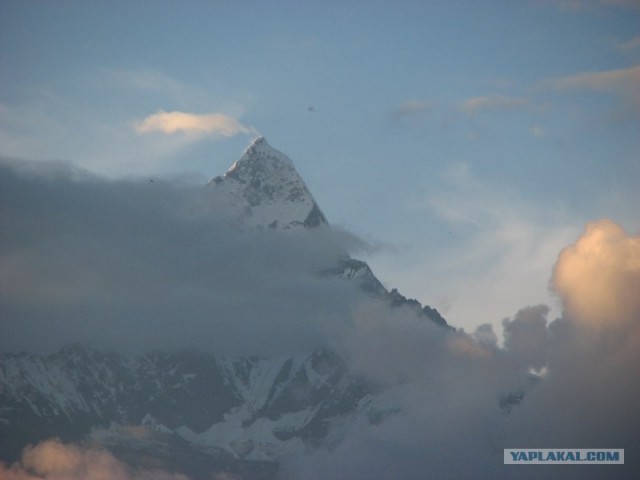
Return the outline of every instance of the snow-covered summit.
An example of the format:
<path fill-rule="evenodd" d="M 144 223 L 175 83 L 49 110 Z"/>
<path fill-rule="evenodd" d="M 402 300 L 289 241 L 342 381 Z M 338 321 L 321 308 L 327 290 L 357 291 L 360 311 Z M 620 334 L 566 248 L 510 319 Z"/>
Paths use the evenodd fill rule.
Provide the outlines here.
<path fill-rule="evenodd" d="M 250 227 L 285 229 L 315 227 L 328 224 L 326 219 L 288 156 L 270 146 L 264 137 L 260 136 L 253 141 L 239 160 L 235 161 L 224 175 L 213 178 L 209 183 L 214 200 L 226 211 Z"/>

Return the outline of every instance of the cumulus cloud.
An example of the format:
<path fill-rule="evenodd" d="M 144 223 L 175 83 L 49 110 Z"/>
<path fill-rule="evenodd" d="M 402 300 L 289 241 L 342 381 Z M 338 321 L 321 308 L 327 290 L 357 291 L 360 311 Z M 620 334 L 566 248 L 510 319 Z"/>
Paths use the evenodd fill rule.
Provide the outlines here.
<path fill-rule="evenodd" d="M 551 323 L 547 343 L 547 374 L 544 380 L 527 396 L 507 427 L 506 433 L 515 445 L 582 446 L 586 448 L 625 448 L 625 466 L 615 473 L 618 478 L 636 478 L 640 472 L 637 437 L 640 420 L 637 404 L 640 394 L 638 367 L 640 363 L 640 291 L 638 257 L 639 237 L 630 236 L 609 219 L 589 224 L 575 244 L 562 251 L 554 270 L 552 285 L 563 300 L 566 313 L 563 318 Z M 589 478 L 606 478 L 608 472 L 593 470 L 588 472 Z"/>
<path fill-rule="evenodd" d="M 245 126 L 235 119 L 223 114 L 218 113 L 202 114 L 195 114 L 176 111 L 168 112 L 160 111 L 156 113 L 148 116 L 141 121 L 135 124 L 135 130 L 140 134 L 144 134 L 158 132 L 169 135 L 177 133 L 183 133 L 195 135 L 212 135 L 216 136 L 229 137 L 244 133 L 245 134 L 256 133 L 254 129 Z"/>
<path fill-rule="evenodd" d="M 548 307 L 544 305 L 527 307 L 519 311 L 512 320 L 506 319 L 503 321 L 504 331 L 504 345 L 505 349 L 517 355 L 525 366 L 537 370 L 541 370 L 545 365 L 546 361 L 547 335 L 547 315 L 549 311 Z"/>
<path fill-rule="evenodd" d="M 594 327 L 607 327 L 612 324 L 640 322 L 640 235 L 630 236 L 619 225 L 609 220 L 602 220 L 587 225 L 584 233 L 575 244 L 564 249 L 560 254 L 556 263 L 552 280 L 553 289 L 561 296 L 569 318 Z"/>
<path fill-rule="evenodd" d="M 501 471 L 502 449 L 506 448 L 503 433 L 508 417 L 501 405 L 507 403 L 533 386 L 528 378 L 530 348 L 497 349 L 490 327 L 481 328 L 477 336 L 438 328 L 407 310 L 391 311 L 382 306 L 368 305 L 355 313 L 355 328 L 347 343 L 347 351 L 353 370 L 384 388 L 382 393 L 365 402 L 365 410 L 381 420 L 370 423 L 348 419 L 335 427 L 336 434 L 344 438 L 336 448 L 315 450 L 306 457 L 292 459 L 285 465 L 286 479 L 359 478 L 380 479 L 393 478 L 414 479 L 431 478 L 499 478 L 505 474 Z M 528 322 L 538 323 L 536 316 L 525 313 L 517 321 L 525 330 Z"/>
<path fill-rule="evenodd" d="M 588 328 L 592 312 L 564 306 L 570 315 L 548 322 L 548 307 L 540 305 L 523 308 L 513 318 L 504 320 L 504 347 L 498 347 L 491 326 L 481 325 L 473 335 L 434 329 L 405 311 L 395 312 L 372 306 L 356 311 L 352 335 L 346 343 L 353 370 L 386 387 L 381 394 L 365 403 L 367 411 L 377 412 L 381 420 L 373 423 L 347 419 L 333 429 L 343 438 L 331 448 L 315 450 L 304 457 L 291 458 L 284 467 L 285 479 L 360 478 L 493 478 L 538 479 L 541 473 L 521 466 L 502 465 L 503 448 L 625 448 L 625 466 L 615 467 L 615 478 L 635 479 L 640 471 L 637 437 L 640 420 L 637 404 L 640 394 L 637 372 L 640 361 L 640 322 L 610 322 L 605 331 Z M 590 264 L 579 271 L 580 282 L 571 292 L 585 301 L 593 294 L 581 284 L 606 285 L 609 292 L 620 288 L 623 292 L 615 295 L 620 305 L 610 314 L 624 320 L 637 308 L 640 292 L 633 282 L 635 296 L 625 294 L 627 282 L 612 281 L 610 271 L 635 272 L 636 241 L 609 222 L 591 225 L 575 245 L 564 251 L 558 263 L 574 262 Z M 545 467 L 543 476 L 552 479 L 609 479 L 613 467 Z M 531 371 L 545 372 L 542 377 L 532 375 Z M 565 301 L 576 302 L 563 293 Z"/>
<path fill-rule="evenodd" d="M 486 110 L 514 109 L 525 106 L 529 103 L 528 99 L 521 97 L 511 97 L 497 94 L 495 95 L 481 96 L 469 98 L 460 104 L 460 110 L 471 113 Z"/>
<path fill-rule="evenodd" d="M 188 480 L 185 475 L 154 469 L 145 469 L 135 468 L 120 461 L 106 450 L 81 447 L 76 445 L 64 444 L 55 438 L 33 446 L 29 446 L 24 450 L 21 460 L 9 466 L 0 462 L 0 478 L 7 480 L 150 480 Z"/>

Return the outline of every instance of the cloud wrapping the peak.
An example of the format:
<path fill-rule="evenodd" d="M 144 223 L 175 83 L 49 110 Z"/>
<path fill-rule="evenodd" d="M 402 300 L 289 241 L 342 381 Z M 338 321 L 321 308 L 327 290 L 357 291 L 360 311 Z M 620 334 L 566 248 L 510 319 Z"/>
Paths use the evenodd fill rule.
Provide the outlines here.
<path fill-rule="evenodd" d="M 496 478 L 537 479 L 541 473 L 522 466 L 503 466 L 503 448 L 625 448 L 625 465 L 616 469 L 615 478 L 636 479 L 640 470 L 637 437 L 640 420 L 637 404 L 640 394 L 637 372 L 640 361 L 640 322 L 611 322 L 606 330 L 594 331 L 587 327 L 593 313 L 588 309 L 577 310 L 564 306 L 572 315 L 547 322 L 549 308 L 543 305 L 525 307 L 504 322 L 504 347 L 498 347 L 491 327 L 483 324 L 473 335 L 442 330 L 421 322 L 407 310 L 391 311 L 375 304 L 356 311 L 353 332 L 345 338 L 352 369 L 387 388 L 382 394 L 363 403 L 383 419 L 372 424 L 354 418 L 341 421 L 333 430 L 342 441 L 332 448 L 311 450 L 307 455 L 287 460 L 284 479 L 320 480 L 326 478 L 410 479 L 435 478 Z M 589 225 L 587 233 L 561 255 L 560 264 L 587 264 L 569 281 L 597 285 L 600 275 L 619 306 L 609 313 L 629 319 L 640 300 L 640 292 L 637 288 L 637 239 L 629 237 L 611 221 Z M 610 479 L 611 467 L 545 466 L 543 476 L 549 479 Z M 576 295 L 591 296 L 591 292 L 571 283 Z M 612 278 L 623 274 L 625 283 Z M 628 295 L 627 287 L 635 289 L 635 295 Z M 532 376 L 531 371 L 541 372 L 541 377 Z M 565 295 L 565 302 L 573 300 Z"/>
<path fill-rule="evenodd" d="M 553 283 L 565 304 L 566 317 L 548 322 L 549 309 L 541 305 L 523 308 L 504 323 L 505 347 L 499 347 L 492 329 L 484 324 L 473 335 L 438 327 L 407 307 L 395 308 L 364 295 L 349 282 L 312 275 L 354 241 L 322 231 L 282 232 L 243 230 L 229 225 L 209 202 L 205 187 L 161 182 L 110 181 L 59 167 L 10 162 L 0 165 L 0 205 L 3 222 L 0 243 L 0 350 L 52 351 L 71 341 L 87 341 L 99 347 L 145 351 L 149 349 L 197 349 L 229 356 L 242 355 L 279 356 L 326 346 L 344 355 L 349 371 L 373 386 L 375 393 L 360 400 L 358 416 L 343 415 L 328 427 L 333 444 L 286 457 L 282 471 L 282 480 L 424 478 L 532 478 L 527 468 L 502 465 L 503 448 L 626 448 L 625 468 L 616 471 L 616 478 L 636 480 L 640 465 L 637 447 L 640 349 L 639 238 L 629 236 L 610 220 L 591 224 L 583 236 L 560 254 Z M 131 469 L 107 452 L 50 441 L 27 450 L 20 463 L 0 467 L 0 476 L 20 480 L 36 477 L 48 480 L 105 478 L 178 480 L 178 474 Z M 566 469 L 549 467 L 544 473 L 547 479 L 585 478 L 583 469 L 571 477 Z M 601 329 L 589 329 L 605 312 L 616 318 Z M 611 479 L 609 469 L 589 471 L 590 478 Z M 531 370 L 546 372 L 543 380 L 530 377 Z"/>
<path fill-rule="evenodd" d="M 195 349 L 227 354 L 275 355 L 324 346 L 328 335 L 347 318 L 351 302 L 360 295 L 353 285 L 312 274 L 330 266 L 344 251 L 345 237 L 327 232 L 288 232 L 243 230 L 231 222 L 208 195 L 208 187 L 172 181 L 117 181 L 91 176 L 83 172 L 45 164 L 0 162 L 0 206 L 3 225 L 0 233 L 0 351 L 51 353 L 68 343 L 81 342 L 108 349 L 145 350 L 162 349 Z"/>
<path fill-rule="evenodd" d="M 136 123 L 135 130 L 140 134 L 144 134 L 158 132 L 170 135 L 177 133 L 184 133 L 192 135 L 209 135 L 227 137 L 231 137 L 240 134 L 255 134 L 255 130 L 242 124 L 237 120 L 226 115 L 218 113 L 202 114 L 195 114 L 177 111 L 168 112 L 160 111 Z"/>

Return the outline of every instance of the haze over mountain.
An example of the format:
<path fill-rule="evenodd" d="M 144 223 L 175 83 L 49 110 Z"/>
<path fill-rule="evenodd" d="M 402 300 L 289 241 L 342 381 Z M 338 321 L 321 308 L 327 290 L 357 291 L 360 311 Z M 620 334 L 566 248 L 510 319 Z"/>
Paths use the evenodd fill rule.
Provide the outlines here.
<path fill-rule="evenodd" d="M 625 448 L 627 463 L 615 472 L 617 478 L 636 478 L 639 471 L 637 366 L 640 359 L 640 240 L 608 220 L 591 224 L 577 243 L 562 252 L 554 270 L 553 286 L 565 303 L 566 315 L 548 323 L 546 306 L 528 306 L 504 322 L 504 347 L 487 324 L 470 334 L 450 328 L 437 311 L 386 288 L 366 264 L 349 256 L 352 239 L 332 228 L 289 158 L 258 137 L 224 175 L 203 186 L 172 180 L 106 180 L 69 167 L 5 160 L 0 165 L 1 250 L 0 425 L 0 474 L 12 478 L 85 478 L 103 473 L 108 478 L 460 478 L 528 478 L 539 471 L 502 465 L 502 448 Z M 543 473 L 550 478 L 585 478 L 585 469 L 550 469 Z M 610 478 L 613 465 L 587 471 L 586 478 Z"/>

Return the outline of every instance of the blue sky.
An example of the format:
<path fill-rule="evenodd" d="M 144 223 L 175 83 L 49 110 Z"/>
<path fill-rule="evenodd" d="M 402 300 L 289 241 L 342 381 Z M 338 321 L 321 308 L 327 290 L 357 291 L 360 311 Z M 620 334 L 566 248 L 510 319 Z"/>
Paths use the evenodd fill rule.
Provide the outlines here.
<path fill-rule="evenodd" d="M 554 303 L 547 286 L 559 250 L 576 240 L 588 221 L 609 217 L 634 235 L 640 230 L 640 1 L 539 0 L 535 1 L 277 2 L 71 2 L 3 1 L 0 7 L 0 156 L 70 163 L 109 177 L 185 175 L 201 182 L 226 170 L 258 132 L 292 158 L 330 222 L 353 231 L 371 244 L 370 250 L 353 254 L 367 260 L 383 283 L 439 309 L 452 324 L 469 329 L 486 322 L 496 325 L 523 305 Z"/>

